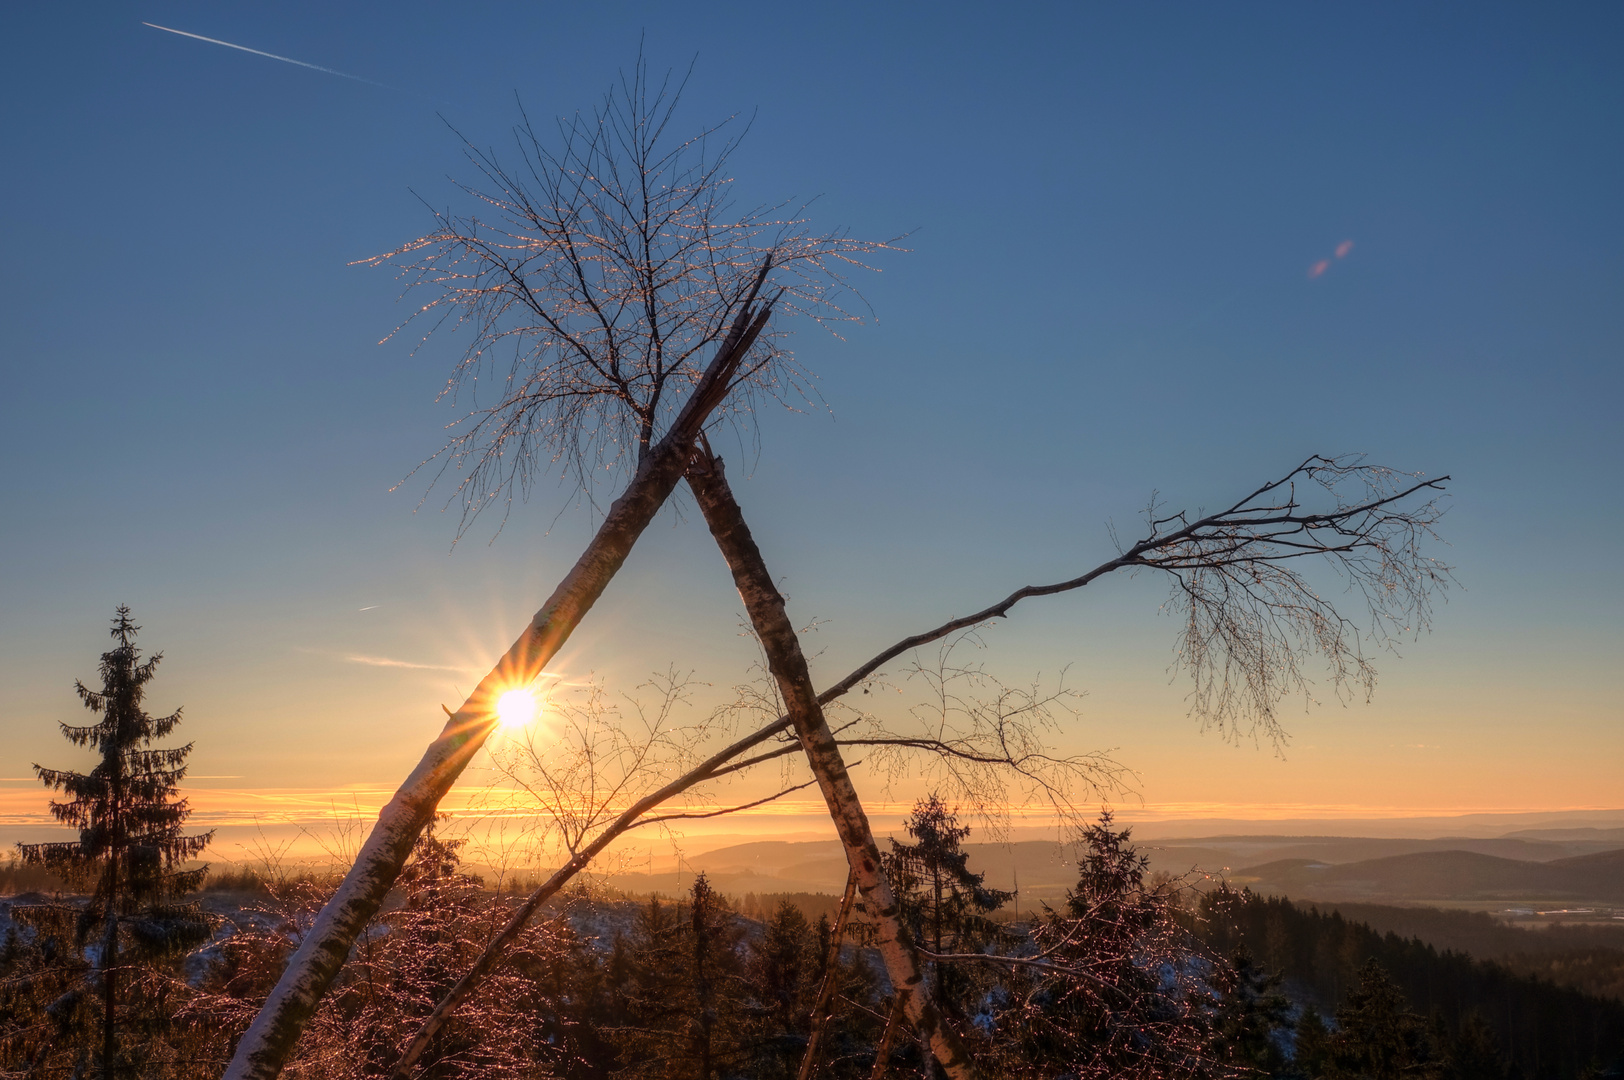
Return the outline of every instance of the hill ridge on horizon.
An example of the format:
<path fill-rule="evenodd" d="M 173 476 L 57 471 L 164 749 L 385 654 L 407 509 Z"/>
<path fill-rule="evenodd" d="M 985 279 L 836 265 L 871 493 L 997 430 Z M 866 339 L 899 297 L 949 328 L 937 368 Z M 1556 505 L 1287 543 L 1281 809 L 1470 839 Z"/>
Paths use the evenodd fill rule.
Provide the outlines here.
<path fill-rule="evenodd" d="M 1443 837 L 1424 839 L 1297 835 L 1192 837 L 1138 842 L 1135 846 L 1150 859 L 1150 869 L 1179 876 L 1191 873 L 1305 900 L 1457 901 L 1486 899 L 1624 901 L 1624 844 L 1595 839 L 1560 841 L 1514 837 L 1487 838 Z M 651 871 L 610 875 L 610 884 L 631 892 L 679 892 L 702 870 L 717 889 L 735 894 L 779 892 L 840 893 L 846 873 L 844 854 L 838 840 L 751 840 L 674 859 L 651 860 Z M 1076 881 L 1076 854 L 1072 844 L 1053 840 L 970 841 L 966 843 L 972 869 L 986 874 L 989 886 L 1020 889 L 1022 904 L 1062 899 Z"/>
<path fill-rule="evenodd" d="M 1480 900 L 1542 900 L 1600 902 L 1624 902 L 1624 848 L 1547 861 L 1520 860 L 1479 852 L 1452 849 L 1401 854 L 1338 864 L 1298 859 L 1280 859 L 1241 869 L 1230 880 L 1259 892 L 1278 892 L 1298 900 L 1388 898 L 1451 901 Z"/>

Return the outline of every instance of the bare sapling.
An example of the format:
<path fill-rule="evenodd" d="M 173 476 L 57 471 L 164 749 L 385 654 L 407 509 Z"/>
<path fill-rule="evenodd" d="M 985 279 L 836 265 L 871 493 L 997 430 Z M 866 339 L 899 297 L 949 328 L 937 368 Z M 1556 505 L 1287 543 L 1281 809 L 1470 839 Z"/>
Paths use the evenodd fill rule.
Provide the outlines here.
<path fill-rule="evenodd" d="M 1173 610 L 1181 616 L 1176 663 L 1194 678 L 1191 714 L 1230 736 L 1283 737 L 1277 709 L 1289 692 L 1311 693 L 1312 660 L 1322 661 L 1335 694 L 1369 695 L 1376 682 L 1372 653 L 1423 631 L 1429 624 L 1432 598 L 1448 585 L 1450 569 L 1424 552 L 1443 513 L 1441 499 L 1448 476 L 1430 479 L 1348 459 L 1315 456 L 1215 512 L 1147 513 L 1145 535 L 1095 567 L 1067 580 L 1021 587 L 996 603 L 895 642 L 816 696 L 825 710 L 901 657 L 1006 617 L 1024 600 L 1076 591 L 1113 572 L 1155 570 L 1168 576 Z M 949 686 L 967 673 L 942 654 L 934 665 L 914 665 L 935 686 L 942 712 L 958 711 L 969 719 L 953 732 L 933 723 L 930 733 L 837 732 L 838 744 L 931 755 L 947 765 L 962 794 L 986 789 L 990 776 L 1015 777 L 1046 797 L 1063 818 L 1070 815 L 1064 782 L 1109 784 L 1116 766 L 1104 757 L 1051 758 L 1039 738 L 1051 722 L 1011 724 L 1046 701 L 1041 694 L 979 705 Z M 503 951 L 531 916 L 617 839 L 647 819 L 659 805 L 704 783 L 802 750 L 791 738 L 792 720 L 783 715 L 734 742 L 626 808 L 534 891 L 420 1029 L 392 1075 L 406 1077 L 422 1048 L 500 960 Z M 1365 615 L 1360 623 L 1310 580 L 1313 563 L 1341 578 Z"/>
<path fill-rule="evenodd" d="M 823 1039 L 833 1015 L 833 996 L 840 977 L 839 960 L 848 920 L 851 914 L 856 895 L 856 880 L 849 872 L 835 921 L 831 929 L 828 946 L 823 960 L 824 974 L 811 1013 L 811 1027 L 807 1043 L 797 1075 L 798 1080 L 809 1080 L 819 1062 Z"/>
<path fill-rule="evenodd" d="M 630 692 L 612 696 L 601 679 L 593 677 L 570 686 L 558 686 L 546 695 L 546 725 L 529 725 L 507 732 L 490 746 L 489 765 L 494 781 L 482 800 L 491 814 L 517 814 L 521 826 L 517 839 L 537 858 L 556 851 L 565 860 L 575 855 L 628 804 L 699 763 L 698 750 L 713 737 L 714 718 L 678 724 L 675 715 L 690 705 L 691 678 L 672 669 L 656 674 Z"/>

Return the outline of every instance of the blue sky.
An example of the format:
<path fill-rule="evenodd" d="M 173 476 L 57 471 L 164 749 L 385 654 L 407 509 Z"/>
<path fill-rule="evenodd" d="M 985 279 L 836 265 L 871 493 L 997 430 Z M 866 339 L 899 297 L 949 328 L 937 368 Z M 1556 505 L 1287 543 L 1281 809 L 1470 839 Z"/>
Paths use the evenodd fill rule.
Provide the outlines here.
<path fill-rule="evenodd" d="M 1129 532 L 1153 490 L 1174 504 L 1215 504 L 1319 451 L 1456 477 L 1446 533 L 1461 583 L 1428 636 L 1387 662 L 1375 704 L 1287 713 L 1294 741 L 1285 758 L 1197 733 L 1167 672 L 1172 636 L 1156 582 L 1123 580 L 1032 610 L 988 635 L 987 661 L 1012 681 L 1060 670 L 1088 694 L 1075 745 L 1116 747 L 1151 803 L 1519 808 L 1619 805 L 1620 730 L 1620 353 L 1624 338 L 1624 76 L 1615 57 L 1624 15 L 1616 6 L 968 5 L 226 5 L 156 2 L 16 8 L 0 45 L 7 165 L 0 173 L 0 356 L 7 391 L 0 398 L 0 708 L 6 719 L 5 777 L 72 756 L 52 722 L 77 719 L 70 680 L 91 677 L 113 605 L 127 601 L 167 659 L 154 704 L 186 704 L 198 773 L 247 790 L 387 783 L 404 774 L 458 690 L 512 637 L 579 551 L 590 517 L 546 485 L 498 537 L 480 525 L 453 551 L 455 521 L 415 482 L 391 492 L 457 413 L 435 402 L 457 343 L 377 343 L 407 312 L 388 273 L 349 265 L 421 233 L 471 171 L 441 116 L 481 145 L 503 144 L 519 98 L 540 117 L 591 107 L 642 42 L 655 68 L 695 66 L 682 117 L 692 127 L 738 112 L 753 122 L 734 169 L 744 195 L 812 198 L 818 222 L 908 244 L 863 285 L 879 321 L 838 339 L 804 328 L 796 344 L 830 409 L 763 415 L 760 458 L 732 451 L 740 495 L 799 619 L 821 619 L 815 672 L 826 682 L 894 639 L 1031 582 L 1069 576 L 1109 555 L 1108 520 Z M 750 660 L 726 574 L 691 513 L 654 527 L 561 662 L 624 686 L 672 662 L 724 693 Z M 384 89 L 146 28 L 146 20 L 403 87 Z"/>

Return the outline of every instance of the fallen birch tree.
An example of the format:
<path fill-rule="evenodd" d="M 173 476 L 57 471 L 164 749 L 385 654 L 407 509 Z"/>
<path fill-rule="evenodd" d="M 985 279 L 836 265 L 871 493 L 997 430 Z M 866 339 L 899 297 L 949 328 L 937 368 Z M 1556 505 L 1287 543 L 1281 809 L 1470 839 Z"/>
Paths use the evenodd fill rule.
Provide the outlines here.
<path fill-rule="evenodd" d="M 708 526 L 730 570 L 785 705 L 788 718 L 826 803 L 868 918 L 876 930 L 875 943 L 906 1017 L 949 1078 L 966 1080 L 976 1073 L 963 1044 L 924 989 L 925 972 L 917 948 L 900 917 L 900 908 L 882 867 L 877 843 L 837 742 L 819 703 L 795 628 L 728 483 L 720 460 L 703 446 L 696 449 L 686 476 Z"/>
<path fill-rule="evenodd" d="M 680 479 L 688 449 L 700 423 L 726 393 L 740 361 L 771 313 L 770 301 L 758 309 L 742 308 L 730 337 L 720 349 L 708 375 L 669 434 L 648 455 L 624 494 L 614 502 L 590 545 L 524 631 L 445 724 L 416 767 L 382 811 L 355 862 L 294 953 L 270 997 L 238 1045 L 226 1075 L 229 1080 L 275 1077 L 319 1000 L 344 963 L 357 936 L 375 914 L 400 873 L 416 839 L 454 783 L 497 725 L 496 702 L 504 692 L 531 684 L 597 600 Z"/>

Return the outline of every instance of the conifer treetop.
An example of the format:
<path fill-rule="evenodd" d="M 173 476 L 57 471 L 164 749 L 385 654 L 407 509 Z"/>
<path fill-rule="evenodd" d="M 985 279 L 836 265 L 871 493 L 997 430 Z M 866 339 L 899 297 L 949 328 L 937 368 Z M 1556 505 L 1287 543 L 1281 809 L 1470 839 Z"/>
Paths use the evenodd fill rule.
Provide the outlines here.
<path fill-rule="evenodd" d="M 51 813 L 60 823 L 79 830 L 79 840 L 18 845 L 24 861 L 42 865 L 72 882 L 100 885 L 113 863 L 121 864 L 120 906 L 139 905 L 159 897 L 185 894 L 201 884 L 203 870 L 178 870 L 177 865 L 202 854 L 213 834 L 184 835 L 181 830 L 192 809 L 177 787 L 184 778 L 192 746 L 154 747 L 152 743 L 171 734 L 182 718 L 182 710 L 154 718 L 143 709 L 146 687 L 155 675 L 162 653 L 143 659 L 135 638 L 142 627 L 133 622 L 129 606 L 120 604 L 109 631 L 116 645 L 100 657 L 101 688 L 95 691 L 76 679 L 74 688 L 85 707 L 100 718 L 91 725 L 58 724 L 65 738 L 75 745 L 99 751 L 102 759 L 88 772 L 32 766 L 43 784 L 68 797 L 50 802 Z"/>

